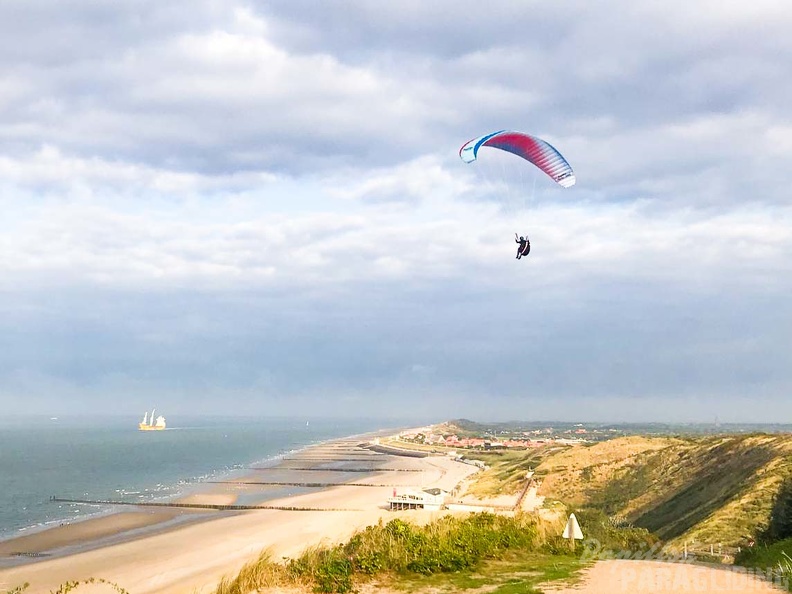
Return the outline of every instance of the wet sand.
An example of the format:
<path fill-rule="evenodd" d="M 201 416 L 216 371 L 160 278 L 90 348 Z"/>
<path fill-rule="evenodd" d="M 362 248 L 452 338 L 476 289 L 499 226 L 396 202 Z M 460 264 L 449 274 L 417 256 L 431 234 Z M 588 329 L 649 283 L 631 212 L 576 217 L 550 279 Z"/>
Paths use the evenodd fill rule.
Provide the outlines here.
<path fill-rule="evenodd" d="M 117 513 L 109 516 L 68 523 L 39 532 L 0 542 L 0 558 L 16 556 L 49 556 L 49 551 L 115 536 L 128 531 L 149 527 L 172 520 L 179 513 L 171 511 L 137 511 L 133 512 Z"/>
<path fill-rule="evenodd" d="M 210 592 L 223 575 L 234 575 L 242 565 L 266 549 L 271 550 L 275 559 L 296 556 L 308 546 L 323 541 L 339 542 L 346 539 L 356 530 L 399 515 L 424 522 L 436 514 L 428 512 L 389 512 L 384 504 L 394 489 L 438 487 L 450 490 L 476 469 L 445 457 L 411 458 L 378 454 L 357 447 L 361 440 L 353 439 L 319 445 L 289 457 L 271 469 L 251 472 L 244 481 L 266 480 L 303 473 L 305 482 L 350 482 L 382 486 L 338 486 L 321 489 L 293 489 L 301 493 L 265 502 L 269 505 L 345 511 L 290 511 L 267 509 L 241 512 L 205 511 L 196 519 L 195 512 L 168 508 L 141 508 L 49 530 L 4 542 L 0 551 L 0 562 L 16 551 L 53 555 L 49 558 L 26 559 L 26 564 L 0 570 L 0 586 L 7 589 L 29 581 L 28 593 L 49 592 L 68 580 L 105 578 L 136 594 L 190 592 Z M 206 485 L 206 492 L 193 494 L 187 502 L 198 503 L 227 504 L 266 487 L 234 484 Z M 369 463 L 373 473 L 339 472 L 338 468 L 365 469 Z M 168 524 L 180 519 L 191 522 L 175 526 Z M 103 539 L 117 539 L 112 544 L 102 545 Z M 293 470 L 298 465 L 303 468 L 310 466 L 312 471 Z"/>
<path fill-rule="evenodd" d="M 47 557 L 62 549 L 86 547 L 93 544 L 100 545 L 104 541 L 122 539 L 125 534 L 132 538 L 145 529 L 154 529 L 170 524 L 174 524 L 176 520 L 195 521 L 206 517 L 206 513 L 180 509 L 160 508 L 144 509 L 120 512 L 80 521 L 66 522 L 56 527 L 0 542 L 0 560 L 11 557 L 32 558 Z M 237 494 L 227 493 L 206 493 L 189 495 L 176 501 L 187 503 L 212 504 L 233 504 L 237 498 Z"/>

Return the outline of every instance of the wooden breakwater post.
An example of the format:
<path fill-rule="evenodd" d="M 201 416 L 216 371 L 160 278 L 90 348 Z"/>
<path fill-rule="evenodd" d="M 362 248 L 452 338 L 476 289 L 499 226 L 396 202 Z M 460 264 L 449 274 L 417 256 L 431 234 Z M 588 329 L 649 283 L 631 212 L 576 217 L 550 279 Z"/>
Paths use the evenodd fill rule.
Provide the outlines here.
<path fill-rule="evenodd" d="M 112 500 L 94 500 L 61 498 L 52 496 L 50 502 L 92 505 L 150 507 L 196 509 L 227 511 L 266 510 L 297 511 L 322 511 L 345 512 L 360 512 L 365 510 L 353 508 L 319 508 L 294 506 L 256 505 L 221 504 L 212 504 L 141 501 L 135 502 Z"/>

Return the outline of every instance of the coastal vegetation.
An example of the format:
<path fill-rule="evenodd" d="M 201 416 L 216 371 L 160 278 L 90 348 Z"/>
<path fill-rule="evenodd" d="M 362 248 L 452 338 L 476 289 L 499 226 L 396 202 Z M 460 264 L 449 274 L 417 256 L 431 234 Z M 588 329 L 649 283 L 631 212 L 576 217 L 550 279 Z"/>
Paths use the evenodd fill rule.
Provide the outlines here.
<path fill-rule="evenodd" d="M 534 450 L 524 450 L 510 451 L 502 450 L 477 452 L 469 456 L 485 463 L 488 467 L 477 475 L 475 481 L 467 488 L 467 495 L 484 498 L 508 494 L 515 494 L 524 486 L 526 473 L 533 470 L 543 459 L 551 453 L 550 448 L 541 448 Z"/>
<path fill-rule="evenodd" d="M 468 492 L 484 497 L 517 492 L 525 484 L 526 472 L 532 470 L 548 503 L 539 513 L 443 515 L 422 526 L 395 519 L 362 529 L 344 543 L 313 546 L 294 559 L 276 560 L 267 552 L 245 565 L 237 575 L 221 581 L 214 594 L 244 594 L 269 588 L 289 588 L 326 593 L 347 593 L 366 585 L 408 592 L 482 590 L 504 594 L 541 591 L 541 585 L 550 581 L 575 579 L 580 569 L 599 557 L 585 554 L 594 542 L 598 553 L 625 558 L 671 549 L 684 538 L 694 551 L 696 542 L 715 542 L 706 536 L 716 532 L 742 566 L 773 570 L 774 574 L 792 579 L 792 473 L 789 442 L 784 436 L 761 435 L 666 437 L 629 436 L 588 445 L 554 446 L 518 451 L 481 451 L 469 456 L 487 463 Z M 560 534 L 568 512 L 575 511 L 587 540 L 571 550 Z"/>
<path fill-rule="evenodd" d="M 787 436 L 759 434 L 684 438 L 622 438 L 585 448 L 572 448 L 566 453 L 550 457 L 537 468 L 537 475 L 544 477 L 540 493 L 579 506 L 595 508 L 649 530 L 673 547 L 696 543 L 735 548 L 744 547 L 766 530 L 769 524 L 774 499 L 784 481 L 792 475 L 792 443 Z"/>
<path fill-rule="evenodd" d="M 546 591 L 543 586 L 551 582 L 573 583 L 579 579 L 578 572 L 583 565 L 578 557 L 567 554 L 561 555 L 553 555 L 542 553 L 527 553 L 509 552 L 497 559 L 484 560 L 477 569 L 446 574 L 420 575 L 404 575 L 397 581 L 391 581 L 388 585 L 403 592 L 459 592 L 468 590 L 491 592 L 497 594 L 531 594 Z"/>
<path fill-rule="evenodd" d="M 127 590 L 114 582 L 101 578 L 87 578 L 89 579 L 81 580 L 69 581 L 62 584 L 53 592 L 50 594 L 66 594 L 82 586 L 93 585 L 104 585 L 120 594 L 130 594 Z"/>
<path fill-rule="evenodd" d="M 103 585 L 120 594 L 131 594 L 117 583 L 101 578 L 87 578 L 89 579 L 68 581 L 61 584 L 50 594 L 67 594 L 83 586 L 98 585 Z M 26 582 L 5 592 L 5 594 L 21 594 L 30 587 L 30 583 Z"/>
<path fill-rule="evenodd" d="M 754 541 L 773 542 L 783 538 L 778 527 L 786 522 L 792 527 L 792 486 L 787 487 L 790 496 L 776 497 L 792 479 L 792 442 L 786 434 L 747 433 L 716 434 L 698 427 L 686 433 L 682 427 L 656 427 L 652 435 L 626 434 L 603 440 L 605 434 L 615 435 L 612 428 L 600 428 L 594 441 L 575 443 L 553 437 L 575 432 L 594 431 L 574 424 L 560 429 L 540 426 L 484 425 L 461 419 L 437 426 L 433 429 L 444 436 L 487 437 L 490 441 L 478 447 L 457 449 L 456 454 L 487 465 L 467 487 L 466 495 L 482 498 L 518 493 L 525 485 L 526 473 L 532 470 L 538 497 L 545 497 L 545 508 L 557 502 L 570 509 L 602 512 L 616 524 L 645 528 L 663 541 L 665 551 L 678 552 L 687 549 L 700 557 L 708 556 L 713 560 L 730 562 L 738 552 Z M 535 436 L 539 439 L 526 448 L 495 447 L 495 437 Z M 787 507 L 783 514 L 772 508 L 785 500 Z M 445 448 L 435 443 L 432 448 L 442 452 Z"/>
<path fill-rule="evenodd" d="M 792 538 L 792 477 L 784 480 L 781 485 L 774 498 L 769 522 L 767 528 L 760 536 L 761 541 L 765 543 L 771 543 Z"/>
<path fill-rule="evenodd" d="M 787 579 L 787 585 L 792 585 L 792 478 L 787 478 L 781 485 L 774 498 L 769 521 L 766 529 L 759 534 L 758 541 L 751 546 L 743 549 L 736 555 L 735 563 L 748 567 L 767 570 L 771 570 Z"/>
<path fill-rule="evenodd" d="M 312 546 L 293 559 L 276 559 L 267 551 L 245 565 L 238 574 L 222 580 L 214 594 L 244 594 L 269 588 L 335 593 L 380 587 L 408 592 L 431 592 L 477 590 L 504 594 L 539 591 L 549 580 L 574 580 L 581 569 L 598 558 L 664 559 L 686 552 L 701 560 L 734 563 L 792 581 L 792 441 L 785 435 L 745 434 L 737 435 L 699 435 L 627 436 L 591 443 L 554 443 L 523 449 L 464 450 L 456 453 L 484 464 L 463 495 L 485 498 L 517 494 L 531 486 L 546 500 L 530 513 L 501 509 L 502 513 L 470 513 L 450 512 L 422 525 L 404 521 L 403 516 L 362 529 L 345 542 Z M 560 535 L 569 512 L 576 513 L 586 540 L 571 547 Z M 64 583 L 58 593 L 64 594 L 84 583 Z M 424 449 L 442 447 L 419 444 L 413 447 Z"/>
<path fill-rule="evenodd" d="M 736 556 L 735 563 L 742 566 L 763 569 L 775 569 L 788 578 L 792 578 L 792 538 L 770 543 L 759 543 L 752 547 L 748 547 L 744 549 Z"/>
<path fill-rule="evenodd" d="M 386 574 L 396 575 L 408 573 L 426 575 L 455 572 L 475 568 L 483 559 L 493 559 L 506 551 L 535 551 L 539 543 L 540 529 L 536 520 L 525 515 L 513 518 L 489 514 L 474 514 L 463 518 L 443 516 L 424 526 L 417 526 L 398 519 L 368 527 L 357 533 L 346 543 L 330 546 L 322 545 L 309 548 L 302 555 L 283 564 L 274 563 L 266 553 L 257 560 L 245 566 L 235 579 L 222 581 L 215 594 L 244 594 L 259 587 L 288 584 L 299 584 L 313 587 L 317 592 L 350 592 L 356 579 Z"/>
<path fill-rule="evenodd" d="M 423 526 L 396 519 L 368 527 L 352 536 L 345 544 L 312 546 L 297 558 L 278 564 L 266 552 L 243 568 L 236 577 L 222 580 L 214 594 L 244 594 L 261 588 L 288 585 L 308 587 L 318 592 L 351 592 L 357 583 L 368 581 L 408 590 L 437 589 L 440 583 L 454 590 L 474 589 L 487 585 L 495 587 L 492 591 L 506 594 L 519 585 L 519 592 L 530 592 L 537 583 L 571 577 L 586 564 L 581 558 L 583 545 L 578 543 L 574 552 L 561 536 L 563 523 L 560 519 L 546 520 L 531 514 L 503 515 L 479 513 L 460 516 L 444 515 Z M 653 537 L 643 529 L 613 527 L 605 517 L 592 515 L 585 520 L 603 544 L 612 548 L 646 548 L 654 542 Z"/>
<path fill-rule="evenodd" d="M 704 436 L 628 436 L 590 444 L 569 446 L 554 444 L 526 450 L 503 450 L 464 452 L 465 456 L 485 461 L 489 468 L 477 476 L 467 493 L 482 497 L 517 492 L 524 482 L 526 471 L 533 470 L 539 493 L 548 502 L 557 501 L 572 509 L 602 512 L 616 523 L 644 528 L 656 535 L 671 549 L 681 549 L 686 543 L 693 548 L 712 547 L 731 554 L 760 538 L 771 526 L 772 509 L 784 482 L 792 479 L 792 441 L 785 435 L 747 434 Z M 784 513 L 777 512 L 774 526 L 788 523 L 792 537 L 792 486 Z"/>
<path fill-rule="evenodd" d="M 524 449 L 468 449 L 458 452 L 466 457 L 484 462 L 487 467 L 468 488 L 467 494 L 485 498 L 518 492 L 525 481 L 527 471 L 533 470 L 539 496 L 545 497 L 545 511 L 557 504 L 577 512 L 579 518 L 595 513 L 604 516 L 615 526 L 631 526 L 644 529 L 662 542 L 664 553 L 675 554 L 685 550 L 701 559 L 741 563 L 749 566 L 780 567 L 792 564 L 792 512 L 792 442 L 787 435 L 757 433 L 709 435 L 667 432 L 663 435 L 629 435 L 607 440 L 571 445 L 550 442 L 543 446 Z M 447 428 L 456 434 L 481 435 L 481 428 L 470 422 L 456 421 Z M 508 432 L 505 424 L 497 433 Z"/>

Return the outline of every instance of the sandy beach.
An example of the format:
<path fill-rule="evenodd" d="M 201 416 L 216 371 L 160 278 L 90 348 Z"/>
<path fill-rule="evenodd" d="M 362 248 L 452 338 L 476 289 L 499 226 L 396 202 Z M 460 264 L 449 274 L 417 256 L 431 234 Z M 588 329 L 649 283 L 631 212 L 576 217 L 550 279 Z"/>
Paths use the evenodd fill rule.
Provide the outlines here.
<path fill-rule="evenodd" d="M 381 454 L 359 447 L 362 440 L 355 438 L 315 446 L 288 457 L 272 468 L 254 470 L 236 483 L 207 484 L 205 492 L 192 495 L 184 503 L 227 505 L 273 485 L 242 484 L 253 482 L 280 482 L 286 476 L 315 484 L 350 483 L 356 484 L 309 489 L 293 486 L 295 494 L 264 502 L 267 506 L 309 508 L 319 511 L 289 511 L 278 509 L 260 509 L 249 511 L 221 511 L 134 507 L 107 516 L 52 529 L 0 543 L 0 560 L 26 563 L 0 570 L 0 588 L 6 589 L 30 582 L 29 593 L 49 592 L 68 580 L 104 578 L 135 594 L 158 593 L 210 592 L 224 575 L 234 575 L 242 565 L 268 548 L 275 558 L 296 556 L 309 545 L 345 540 L 356 530 L 399 515 L 425 522 L 434 514 L 422 511 L 390 512 L 384 504 L 395 489 L 439 487 L 450 491 L 477 469 L 444 456 L 417 458 Z M 92 586 L 90 591 L 103 591 L 101 586 Z"/>

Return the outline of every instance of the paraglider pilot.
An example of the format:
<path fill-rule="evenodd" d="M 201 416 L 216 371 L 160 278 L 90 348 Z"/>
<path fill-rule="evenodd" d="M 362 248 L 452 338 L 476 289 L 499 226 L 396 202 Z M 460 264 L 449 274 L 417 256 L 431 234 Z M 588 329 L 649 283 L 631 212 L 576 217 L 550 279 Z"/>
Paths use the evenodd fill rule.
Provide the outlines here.
<path fill-rule="evenodd" d="M 516 259 L 519 259 L 523 256 L 527 256 L 530 251 L 530 242 L 527 237 L 519 236 L 519 240 L 516 232 L 515 234 L 515 242 L 519 244 L 517 252 Z"/>

